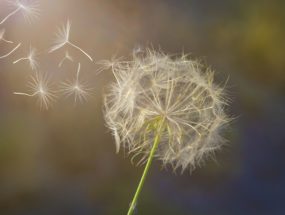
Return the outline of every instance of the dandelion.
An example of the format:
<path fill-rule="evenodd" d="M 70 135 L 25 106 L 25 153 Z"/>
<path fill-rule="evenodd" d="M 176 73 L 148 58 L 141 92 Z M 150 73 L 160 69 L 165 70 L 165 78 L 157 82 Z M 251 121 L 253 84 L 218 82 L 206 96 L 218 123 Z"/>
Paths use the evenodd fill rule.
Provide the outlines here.
<path fill-rule="evenodd" d="M 16 8 L 6 16 L 0 23 L 0 25 L 7 21 L 8 19 L 17 13 L 20 12 L 22 13 L 24 17 L 27 22 L 32 23 L 32 21 L 38 17 L 40 13 L 39 8 L 39 2 L 34 0 L 9 0 L 9 2 Z"/>
<path fill-rule="evenodd" d="M 70 41 L 70 34 L 71 24 L 69 20 L 68 19 L 66 25 L 61 28 L 58 28 L 58 30 L 56 34 L 56 38 L 54 44 L 55 45 L 51 47 L 49 53 L 51 53 L 61 48 L 66 45 L 69 45 L 77 49 L 90 59 L 90 61 L 94 61 L 93 60 L 89 54 L 88 54 L 82 49 Z"/>
<path fill-rule="evenodd" d="M 192 170 L 215 151 L 220 148 L 223 142 L 220 132 L 224 124 L 229 120 L 224 112 L 224 108 L 226 101 L 223 96 L 223 89 L 213 83 L 213 72 L 199 64 L 199 62 L 190 59 L 186 56 L 172 58 L 164 54 L 149 50 L 147 51 L 138 55 L 134 53 L 133 60 L 128 62 L 116 63 L 112 71 L 115 77 L 116 81 L 111 87 L 109 92 L 105 98 L 105 117 L 107 125 L 111 130 L 115 138 L 117 153 L 121 147 L 133 154 L 133 161 L 140 156 L 138 164 L 146 162 L 146 166 L 134 197 L 129 208 L 128 215 L 133 214 L 138 198 L 151 164 L 154 157 L 162 161 L 163 166 L 169 165 L 172 166 L 174 171 L 180 168 L 182 172 L 188 168 Z"/>
<path fill-rule="evenodd" d="M 1 59 L 5 58 L 9 56 L 17 50 L 21 45 L 21 43 L 20 43 L 8 53 L 2 56 L 0 56 L 0 60 Z"/>
<path fill-rule="evenodd" d="M 4 38 L 5 33 L 5 29 L 4 28 L 0 30 L 0 41 L 3 41 L 7 43 L 13 43 L 13 42 L 8 40 Z"/>
<path fill-rule="evenodd" d="M 30 49 L 27 57 L 23 57 L 19 59 L 14 61 L 13 64 L 15 64 L 21 61 L 26 60 L 28 61 L 30 66 L 33 69 L 31 70 L 36 70 L 38 66 L 37 57 L 37 50 L 31 46 L 30 45 Z"/>
<path fill-rule="evenodd" d="M 41 108 L 48 109 L 53 101 L 55 100 L 56 96 L 55 97 L 55 92 L 51 89 L 50 84 L 50 82 L 46 75 L 41 74 L 37 72 L 36 73 L 34 76 L 31 76 L 31 80 L 28 84 L 29 90 L 30 88 L 30 93 L 20 92 L 15 92 L 12 94 L 25 96 L 32 97 L 36 97 L 39 104 Z"/>
<path fill-rule="evenodd" d="M 61 67 L 65 60 L 69 60 L 69 61 L 73 62 L 73 60 L 72 56 L 70 56 L 68 51 L 66 51 L 65 54 L 64 58 L 61 60 L 58 66 L 59 67 Z"/>
<path fill-rule="evenodd" d="M 63 82 L 61 87 L 61 91 L 66 97 L 74 96 L 74 102 L 76 103 L 77 101 L 81 102 L 89 100 L 88 99 L 88 98 L 91 94 L 92 89 L 87 87 L 87 84 L 79 80 L 80 69 L 81 69 L 80 63 L 79 62 L 75 79 L 71 80 L 72 81 Z"/>

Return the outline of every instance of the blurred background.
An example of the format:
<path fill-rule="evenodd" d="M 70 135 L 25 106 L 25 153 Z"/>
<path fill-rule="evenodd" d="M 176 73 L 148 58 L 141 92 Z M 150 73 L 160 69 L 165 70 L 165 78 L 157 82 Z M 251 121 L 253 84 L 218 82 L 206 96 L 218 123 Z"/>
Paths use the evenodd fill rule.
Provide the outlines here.
<path fill-rule="evenodd" d="M 5 37 L 17 43 L 22 41 L 22 46 L 10 56 L 0 60 L 0 214 L 11 215 L 102 215 L 125 214 L 144 167 L 135 167 L 124 153 L 116 154 L 114 141 L 104 123 L 102 112 L 102 97 L 113 77 L 109 70 L 96 75 L 97 65 L 89 61 L 84 55 L 72 48 L 63 48 L 51 54 L 46 53 L 52 43 L 57 27 L 63 25 L 69 17 L 72 22 L 70 40 L 92 55 L 96 62 L 114 57 L 124 56 L 127 60 L 134 48 L 150 46 L 168 53 L 190 53 L 193 58 L 199 58 L 216 70 L 216 83 L 224 83 L 228 77 L 227 92 L 232 104 L 227 109 L 228 114 L 235 117 L 225 134 L 228 144 L 218 153 L 214 161 L 209 161 L 203 166 L 192 173 L 173 174 L 171 169 L 162 170 L 159 162 L 155 162 L 148 177 L 137 207 L 137 214 L 192 215 L 285 215 L 285 132 L 284 128 L 285 110 L 285 62 L 284 58 L 285 42 L 285 1 L 241 0 L 183 0 L 179 1 L 163 0 L 80 0 L 40 0 L 40 17 L 29 25 L 19 12 L 0 26 L 6 29 Z M 81 76 L 92 86 L 94 93 L 87 103 L 74 104 L 72 98 L 68 99 L 59 98 L 49 110 L 41 110 L 34 98 L 13 95 L 14 91 L 26 92 L 30 74 L 34 74 L 26 61 L 13 65 L 13 61 L 27 54 L 30 43 L 39 50 L 40 70 L 48 73 L 56 87 L 60 82 L 75 76 L 78 61 L 82 64 Z M 0 0 L 0 20 L 15 8 Z M 64 56 L 65 50 L 69 51 L 76 62 L 66 62 L 60 69 L 57 64 Z M 15 45 L 0 41 L 0 56 L 9 52 Z"/>

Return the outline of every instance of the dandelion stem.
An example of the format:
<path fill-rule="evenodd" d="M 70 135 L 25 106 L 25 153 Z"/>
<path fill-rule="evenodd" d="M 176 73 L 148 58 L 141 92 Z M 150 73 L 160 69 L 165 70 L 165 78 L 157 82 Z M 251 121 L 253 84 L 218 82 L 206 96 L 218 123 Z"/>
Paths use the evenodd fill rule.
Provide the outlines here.
<path fill-rule="evenodd" d="M 58 66 L 59 67 L 61 67 L 66 58 L 64 57 L 60 62 Z"/>
<path fill-rule="evenodd" d="M 6 58 L 7 57 L 15 51 L 21 46 L 21 43 L 19 43 L 15 48 L 8 53 L 2 56 L 0 56 L 0 59 Z"/>
<path fill-rule="evenodd" d="M 134 212 L 137 202 L 139 196 L 143 187 L 145 180 L 150 168 L 152 161 L 154 157 L 154 155 L 158 147 L 158 145 L 160 141 L 161 132 L 159 131 L 158 131 L 155 137 L 153 145 L 150 153 L 143 173 L 136 191 L 130 206 L 128 211 L 127 215 L 132 215 Z M 159 128 L 158 130 L 160 130 Z"/>
<path fill-rule="evenodd" d="M 4 41 L 4 42 L 12 44 L 13 42 L 8 40 L 4 38 L 1 39 Z"/>
<path fill-rule="evenodd" d="M 22 9 L 19 7 L 13 11 L 6 16 L 0 23 L 0 26 L 2 24 L 9 18 L 15 14 L 20 10 Z"/>
<path fill-rule="evenodd" d="M 36 92 L 32 94 L 25 93 L 17 92 L 12 93 L 15 95 L 20 95 L 32 97 L 36 95 L 38 92 Z"/>
<path fill-rule="evenodd" d="M 19 59 L 14 61 L 13 64 L 15 64 L 21 61 L 29 59 L 27 58 L 21 58 Z"/>
<path fill-rule="evenodd" d="M 82 52 L 82 53 L 90 59 L 90 61 L 93 61 L 92 57 L 88 54 L 82 49 L 76 45 L 68 41 L 68 44 Z"/>

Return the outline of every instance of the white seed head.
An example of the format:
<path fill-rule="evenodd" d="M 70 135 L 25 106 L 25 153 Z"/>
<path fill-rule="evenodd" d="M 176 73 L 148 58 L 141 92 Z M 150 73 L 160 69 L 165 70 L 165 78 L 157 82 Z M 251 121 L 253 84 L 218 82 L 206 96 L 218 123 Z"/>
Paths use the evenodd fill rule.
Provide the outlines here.
<path fill-rule="evenodd" d="M 49 109 L 50 106 L 52 102 L 54 102 L 56 97 L 55 92 L 51 89 L 50 84 L 50 82 L 47 76 L 48 75 L 40 74 L 39 72 L 35 72 L 37 73 L 33 76 L 31 76 L 31 80 L 28 84 L 28 88 L 29 86 L 30 93 L 18 92 L 14 92 L 15 95 L 19 95 L 31 97 L 36 97 L 39 104 L 41 108 L 45 109 Z"/>
<path fill-rule="evenodd" d="M 21 8 L 22 13 L 25 19 L 30 23 L 31 23 L 36 19 L 39 17 L 40 13 L 39 6 L 39 2 L 34 0 L 18 0 L 16 1 L 19 8 Z"/>
<path fill-rule="evenodd" d="M 58 29 L 56 33 L 56 37 L 54 41 L 54 45 L 50 48 L 49 53 L 51 53 L 65 46 L 66 45 L 68 45 L 78 50 L 82 53 L 87 57 L 88 57 L 90 61 L 93 61 L 92 57 L 86 52 L 81 48 L 70 41 L 70 35 L 71 23 L 68 19 L 66 24 L 67 25 L 65 25 Z"/>
<path fill-rule="evenodd" d="M 142 155 L 140 162 L 144 162 L 148 156 L 153 145 L 154 139 L 159 127 L 160 137 L 160 142 L 155 155 L 164 165 L 171 164 L 174 170 L 180 167 L 182 171 L 188 168 L 193 169 L 202 162 L 207 155 L 210 155 L 222 145 L 223 139 L 220 135 L 221 129 L 228 119 L 224 112 L 224 107 L 226 103 L 223 97 L 223 89 L 213 83 L 213 72 L 201 65 L 198 61 L 189 59 L 184 55 L 180 57 L 172 58 L 166 55 L 148 49 L 146 52 L 133 55 L 133 60 L 128 62 L 118 62 L 113 65 L 112 70 L 116 80 L 111 86 L 110 91 L 105 98 L 105 117 L 107 125 L 112 131 L 116 141 L 117 151 L 122 147 L 130 153 L 134 153 L 134 159 L 139 155 Z"/>
<path fill-rule="evenodd" d="M 83 103 L 81 102 L 87 101 L 91 94 L 92 90 L 92 89 L 87 86 L 87 83 L 80 81 L 79 77 L 80 71 L 80 64 L 79 62 L 78 67 L 76 77 L 72 80 L 64 82 L 61 84 L 61 88 L 60 91 L 67 97 L 73 96 L 74 97 L 74 101 L 75 103 L 79 101 L 79 102 Z"/>

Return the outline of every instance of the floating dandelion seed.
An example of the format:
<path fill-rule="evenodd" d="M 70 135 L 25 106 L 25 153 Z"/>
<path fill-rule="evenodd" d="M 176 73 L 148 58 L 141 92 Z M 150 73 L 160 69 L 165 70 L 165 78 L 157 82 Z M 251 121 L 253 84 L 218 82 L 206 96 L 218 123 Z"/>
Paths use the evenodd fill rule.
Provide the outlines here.
<path fill-rule="evenodd" d="M 50 86 L 49 81 L 46 75 L 41 74 L 37 72 L 36 71 L 36 75 L 32 76 L 31 75 L 31 80 L 28 84 L 28 88 L 29 87 L 31 92 L 29 93 L 19 92 L 15 92 L 12 94 L 25 96 L 32 97 L 36 97 L 39 104 L 41 108 L 47 109 L 51 106 L 49 105 L 54 101 L 56 97 L 54 91 L 51 90 Z"/>
<path fill-rule="evenodd" d="M 9 0 L 9 1 L 12 5 L 16 7 L 16 9 L 14 10 L 5 17 L 0 23 L 0 25 L 4 23 L 6 21 L 11 17 L 17 13 L 20 12 L 22 13 L 24 17 L 27 22 L 32 23 L 32 21 L 38 17 L 40 13 L 39 8 L 39 2 L 34 0 Z"/>
<path fill-rule="evenodd" d="M 60 90 L 63 94 L 67 96 L 67 97 L 74 96 L 74 102 L 76 103 L 77 101 L 81 102 L 89 100 L 88 99 L 88 98 L 91 94 L 92 89 L 87 87 L 87 84 L 82 82 L 80 82 L 79 77 L 81 67 L 79 62 L 76 76 L 76 78 L 70 81 L 64 82 L 62 83 L 61 90 Z"/>
<path fill-rule="evenodd" d="M 24 57 L 17 60 L 12 63 L 15 64 L 21 61 L 26 60 L 28 61 L 30 66 L 33 69 L 31 70 L 36 70 L 38 66 L 37 57 L 37 50 L 31 46 L 30 45 L 30 49 L 27 57 Z"/>
<path fill-rule="evenodd" d="M 71 42 L 70 41 L 70 34 L 71 24 L 69 20 L 67 20 L 66 26 L 61 27 L 63 28 L 58 28 L 58 30 L 56 34 L 56 38 L 54 44 L 55 45 L 51 47 L 49 53 L 51 53 L 61 48 L 66 45 L 69 45 L 79 50 L 80 51 L 92 61 L 94 61 L 93 60 L 90 55 L 86 53 L 86 52 L 76 45 Z"/>
<path fill-rule="evenodd" d="M 13 42 L 8 40 L 4 38 L 5 33 L 5 29 L 4 28 L 0 30 L 0 41 L 3 41 L 7 43 L 13 43 Z"/>
<path fill-rule="evenodd" d="M 0 60 L 1 59 L 5 58 L 9 56 L 18 49 L 21 45 L 21 43 L 20 43 L 8 53 L 2 56 L 0 56 Z"/>
<path fill-rule="evenodd" d="M 226 102 L 223 96 L 223 89 L 213 83 L 213 72 L 199 64 L 197 61 L 189 59 L 184 56 L 175 58 L 150 50 L 138 55 L 134 52 L 133 61 L 120 63 L 116 63 L 113 71 L 116 81 L 111 87 L 110 91 L 105 98 L 105 117 L 107 125 L 112 131 L 116 142 L 118 152 L 121 146 L 130 153 L 134 154 L 133 159 L 139 156 L 142 156 L 138 163 L 143 163 L 147 161 L 145 169 L 133 200 L 129 209 L 128 215 L 132 215 L 140 192 L 151 163 L 154 157 L 162 161 L 163 166 L 171 165 L 175 171 L 180 166 L 182 173 L 186 168 L 193 169 L 203 162 L 205 158 L 221 147 L 223 140 L 220 134 L 221 129 L 228 119 L 224 112 L 224 107 Z"/>
<path fill-rule="evenodd" d="M 101 60 L 96 63 L 101 66 L 99 68 L 98 70 L 97 68 L 97 74 L 98 74 L 105 70 L 110 69 L 114 70 L 116 67 L 116 65 L 117 63 L 122 64 L 121 57 L 117 58 L 114 56 L 110 59 L 112 60 Z"/>
<path fill-rule="evenodd" d="M 66 51 L 65 54 L 64 58 L 61 60 L 58 66 L 59 67 L 61 67 L 65 60 L 69 60 L 69 61 L 73 62 L 73 60 L 72 56 L 70 56 L 68 51 Z"/>

